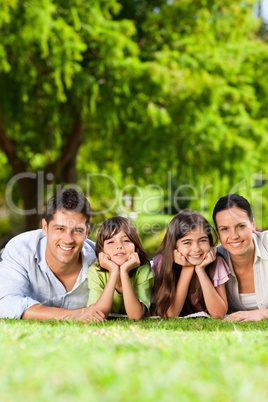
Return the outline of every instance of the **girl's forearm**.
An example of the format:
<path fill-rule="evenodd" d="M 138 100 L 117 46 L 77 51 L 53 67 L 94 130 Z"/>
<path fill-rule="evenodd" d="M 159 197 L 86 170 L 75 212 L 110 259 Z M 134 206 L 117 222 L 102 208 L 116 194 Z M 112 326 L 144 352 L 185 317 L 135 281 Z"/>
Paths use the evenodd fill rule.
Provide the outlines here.
<path fill-rule="evenodd" d="M 167 317 L 175 317 L 179 315 L 184 305 L 186 299 L 190 284 L 194 272 L 194 268 L 193 266 L 191 267 L 182 267 L 181 273 L 177 284 L 176 289 L 175 297 L 167 311 Z"/>
<path fill-rule="evenodd" d="M 130 280 L 129 275 L 127 272 L 121 272 L 121 280 L 123 291 L 123 295 L 125 308 L 129 319 L 133 319 L 138 320 L 142 318 L 145 312 L 145 306 L 138 300 L 136 296 Z"/>
<path fill-rule="evenodd" d="M 228 305 L 226 297 L 225 289 L 225 285 L 220 285 L 217 290 L 221 289 L 222 296 L 214 287 L 205 270 L 201 268 L 196 267 L 196 272 L 198 276 L 204 297 L 204 300 L 209 314 L 214 317 L 218 319 L 223 318 L 226 314 L 228 309 Z"/>
<path fill-rule="evenodd" d="M 99 308 L 105 315 L 106 319 L 107 318 L 110 312 L 112 306 L 114 294 L 116 283 L 118 276 L 118 272 L 114 271 L 113 271 L 109 274 L 109 278 L 103 291 L 101 295 L 95 304 L 95 306 Z"/>

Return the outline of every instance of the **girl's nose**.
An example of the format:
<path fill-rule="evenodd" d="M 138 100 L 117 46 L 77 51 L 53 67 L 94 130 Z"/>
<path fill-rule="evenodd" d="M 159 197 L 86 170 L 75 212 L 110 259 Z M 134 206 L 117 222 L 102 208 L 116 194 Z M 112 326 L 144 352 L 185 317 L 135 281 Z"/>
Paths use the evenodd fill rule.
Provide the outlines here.
<path fill-rule="evenodd" d="M 192 247 L 193 251 L 200 251 L 201 249 L 199 243 L 193 243 L 193 249 Z"/>

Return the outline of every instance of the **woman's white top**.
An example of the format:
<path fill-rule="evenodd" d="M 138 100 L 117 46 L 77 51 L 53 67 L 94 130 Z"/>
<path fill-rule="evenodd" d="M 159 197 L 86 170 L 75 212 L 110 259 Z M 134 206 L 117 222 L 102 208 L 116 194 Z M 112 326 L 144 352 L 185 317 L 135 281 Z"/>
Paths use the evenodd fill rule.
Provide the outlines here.
<path fill-rule="evenodd" d="M 256 295 L 256 293 L 250 293 L 246 294 L 240 293 L 239 295 L 241 303 L 247 311 L 250 310 L 254 310 L 258 309 Z"/>
<path fill-rule="evenodd" d="M 255 248 L 255 252 L 253 268 L 254 274 L 255 293 L 256 301 L 256 309 L 268 309 L 268 230 L 263 232 L 257 232 L 253 233 L 253 240 Z M 237 278 L 236 277 L 228 251 L 221 246 L 218 246 L 218 250 L 225 258 L 229 266 L 231 272 L 229 276 L 229 280 L 226 284 L 226 290 L 228 301 L 229 307 L 237 310 L 241 310 L 246 311 L 247 309 L 240 298 Z"/>

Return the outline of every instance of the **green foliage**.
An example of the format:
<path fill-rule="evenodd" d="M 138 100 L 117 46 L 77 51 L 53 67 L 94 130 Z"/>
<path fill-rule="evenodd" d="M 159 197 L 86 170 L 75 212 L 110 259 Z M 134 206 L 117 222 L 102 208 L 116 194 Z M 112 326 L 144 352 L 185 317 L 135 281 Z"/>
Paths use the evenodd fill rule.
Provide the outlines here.
<path fill-rule="evenodd" d="M 267 352 L 267 321 L 253 323 L 230 323 L 208 319 L 146 319 L 136 322 L 125 319 L 96 324 L 91 324 L 68 322 L 33 322 L 1 320 L 1 343 L 0 358 L 5 363 L 1 366 L 0 389 L 3 400 L 21 400 L 21 395 L 29 401 L 65 400 L 124 401 L 172 401 L 176 400 L 221 401 L 265 401 L 268 396 L 266 381 L 266 374 L 268 365 Z"/>
<path fill-rule="evenodd" d="M 41 170 L 54 173 L 52 184 L 76 180 L 65 172 L 72 164 L 75 171 L 77 154 L 78 183 L 86 190 L 87 184 L 86 174 L 95 172 L 111 175 L 119 187 L 131 184 L 146 185 L 156 183 L 167 193 L 167 171 L 172 172 L 174 189 L 185 182 L 198 189 L 211 186 L 204 204 L 212 206 L 219 196 L 229 192 L 241 180 L 262 169 L 265 173 L 268 152 L 267 131 L 268 122 L 267 115 L 268 87 L 266 76 L 268 64 L 268 44 L 258 36 L 260 22 L 252 14 L 253 1 L 173 0 L 134 1 L 104 0 L 87 1 L 83 0 L 30 0 L 24 1 L 4 0 L 0 13 L 0 119 L 7 139 L 14 145 L 14 151 L 8 160 L 15 174 L 19 170 L 36 172 Z M 107 188 L 98 183 L 91 199 L 98 209 L 113 204 L 113 185 Z M 186 201 L 179 206 L 184 207 L 190 203 Z"/>

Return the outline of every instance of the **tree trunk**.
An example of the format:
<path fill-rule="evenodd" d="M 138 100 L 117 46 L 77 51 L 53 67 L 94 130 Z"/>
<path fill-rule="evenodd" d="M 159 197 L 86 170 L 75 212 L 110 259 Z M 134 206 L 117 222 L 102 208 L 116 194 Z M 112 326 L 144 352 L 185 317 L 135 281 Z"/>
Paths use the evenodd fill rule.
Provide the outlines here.
<path fill-rule="evenodd" d="M 31 172 L 25 162 L 19 159 L 17 153 L 16 144 L 8 138 L 5 131 L 0 110 L 0 141 L 1 147 L 5 153 L 12 168 L 14 175 L 12 183 L 8 191 L 8 195 L 9 199 L 7 203 L 13 212 L 25 215 L 25 230 L 33 230 L 41 227 L 41 221 L 45 208 L 46 185 L 48 185 L 47 174 L 51 172 L 53 180 L 48 183 L 59 182 L 62 180 L 66 183 L 71 183 L 75 184 L 76 178 L 76 165 L 77 155 L 82 142 L 83 129 L 84 129 L 79 113 L 75 114 L 73 126 L 70 132 L 64 135 L 68 139 L 65 146 L 62 150 L 60 158 L 55 163 L 50 165 L 45 171 L 41 171 L 37 173 Z M 24 211 L 18 208 L 12 199 L 13 187 L 17 183 L 22 196 Z"/>

